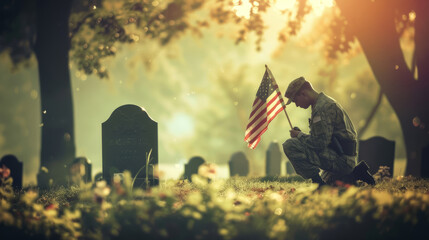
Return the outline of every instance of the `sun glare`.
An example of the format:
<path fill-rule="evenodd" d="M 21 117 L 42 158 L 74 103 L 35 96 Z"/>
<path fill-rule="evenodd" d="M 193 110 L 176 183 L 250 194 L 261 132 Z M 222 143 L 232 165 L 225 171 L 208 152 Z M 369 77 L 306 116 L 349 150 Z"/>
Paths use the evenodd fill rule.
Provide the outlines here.
<path fill-rule="evenodd" d="M 273 4 L 274 8 L 279 9 L 277 10 L 283 11 L 287 9 L 292 9 L 296 3 L 296 0 L 277 0 L 279 1 L 274 1 Z"/>
<path fill-rule="evenodd" d="M 233 0 L 234 7 L 233 5 L 232 9 L 238 17 L 240 17 L 248 19 L 250 18 L 250 12 L 253 6 L 249 1 L 245 0 L 242 1 L 238 0 Z"/>
<path fill-rule="evenodd" d="M 173 117 L 168 123 L 167 127 L 171 135 L 178 138 L 184 137 L 188 137 L 194 134 L 194 127 L 195 125 L 192 117 L 187 114 L 183 113 L 178 113 L 173 116 Z"/>
<path fill-rule="evenodd" d="M 238 17 L 241 17 L 249 20 L 251 12 L 256 13 L 258 10 L 258 2 L 250 0 L 233 0 L 233 5 L 232 9 Z M 312 7 L 314 15 L 319 16 L 322 14 L 325 9 L 334 6 L 334 0 L 308 0 L 308 4 Z M 271 0 L 270 2 L 274 9 L 281 11 L 290 10 L 294 8 L 298 0 Z"/>
<path fill-rule="evenodd" d="M 320 16 L 323 12 L 326 9 L 334 6 L 334 0 L 309 0 L 309 4 L 312 8 L 313 10 L 313 12 L 316 16 Z"/>

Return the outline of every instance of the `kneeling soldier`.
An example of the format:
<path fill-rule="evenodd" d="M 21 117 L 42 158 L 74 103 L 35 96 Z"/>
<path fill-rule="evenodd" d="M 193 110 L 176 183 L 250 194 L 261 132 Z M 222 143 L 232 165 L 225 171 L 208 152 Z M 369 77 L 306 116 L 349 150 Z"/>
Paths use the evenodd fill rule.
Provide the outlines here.
<path fill-rule="evenodd" d="M 356 155 L 357 135 L 353 124 L 344 109 L 332 98 L 323 93 L 319 93 L 314 90 L 310 82 L 301 77 L 291 81 L 284 95 L 288 98 L 287 104 L 294 102 L 296 106 L 306 109 L 311 106 L 312 112 L 309 120 L 310 130 L 310 134 L 305 134 L 296 127 L 290 131 L 291 138 L 287 140 L 283 143 L 283 148 L 286 155 L 299 175 L 306 179 L 310 179 L 321 186 L 327 183 L 331 184 L 338 180 L 355 183 L 358 179 L 374 186 L 375 180 L 368 171 L 368 167 L 366 163 L 362 161 L 356 167 Z M 322 174 L 318 175 L 321 168 Z"/>

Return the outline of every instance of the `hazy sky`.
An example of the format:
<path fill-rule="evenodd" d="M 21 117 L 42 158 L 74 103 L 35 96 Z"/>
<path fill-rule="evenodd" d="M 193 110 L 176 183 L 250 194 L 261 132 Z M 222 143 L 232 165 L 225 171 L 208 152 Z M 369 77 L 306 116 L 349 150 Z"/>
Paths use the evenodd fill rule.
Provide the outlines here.
<path fill-rule="evenodd" d="M 326 76 L 321 76 L 320 72 L 326 65 L 317 46 L 307 44 L 315 37 L 310 34 L 317 31 L 310 20 L 298 36 L 292 38 L 284 46 L 278 42 L 276 33 L 281 27 L 275 23 L 283 19 L 278 15 L 273 15 L 268 22 L 270 27 L 265 34 L 261 52 L 256 52 L 252 37 L 247 42 L 235 45 L 228 27 L 214 27 L 204 31 L 204 38 L 196 38 L 189 33 L 163 49 L 154 43 L 141 41 L 135 44 L 119 46 L 118 55 L 104 62 L 110 74 L 109 80 L 101 80 L 94 76 L 86 76 L 77 71 L 75 66 L 71 65 L 71 72 L 74 106 L 76 146 L 76 156 L 87 156 L 93 162 L 93 174 L 101 170 L 102 165 L 101 146 L 101 125 L 117 107 L 126 104 L 134 104 L 145 108 L 151 117 L 158 122 L 159 150 L 159 163 L 185 164 L 192 156 L 200 155 L 210 162 L 224 165 L 235 151 L 244 151 L 251 161 L 250 169 L 252 175 L 263 175 L 265 166 L 265 152 L 270 142 L 275 140 L 281 143 L 289 138 L 289 125 L 283 112 L 270 125 L 257 150 L 248 150 L 243 140 L 245 128 L 239 117 L 245 114 L 247 118 L 265 69 L 264 64 L 268 64 L 274 75 L 281 91 L 284 92 L 289 82 L 300 76 L 304 76 L 313 83 L 317 90 L 322 91 L 335 98 L 349 111 L 355 125 L 359 128 L 377 99 L 378 87 L 362 52 L 349 60 L 344 60 L 338 67 L 338 79 L 333 85 L 328 83 Z M 11 72 L 12 66 L 5 53 L 0 58 L 0 89 L 2 110 L 0 116 L 0 154 L 15 154 L 24 164 L 25 184 L 34 182 L 39 166 L 41 115 L 37 65 L 33 58 L 30 65 Z M 397 141 L 397 157 L 403 157 L 403 149 L 399 124 L 390 107 L 385 100 L 365 138 L 375 135 L 380 135 Z M 309 110 L 302 110 L 292 106 L 287 109 L 293 124 L 308 132 Z"/>

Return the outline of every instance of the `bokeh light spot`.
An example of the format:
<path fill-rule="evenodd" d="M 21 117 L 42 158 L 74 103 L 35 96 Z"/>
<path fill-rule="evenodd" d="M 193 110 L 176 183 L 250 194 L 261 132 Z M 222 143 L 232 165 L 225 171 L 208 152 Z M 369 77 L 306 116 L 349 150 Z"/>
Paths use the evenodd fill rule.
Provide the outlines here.
<path fill-rule="evenodd" d="M 412 121 L 413 122 L 413 126 L 415 127 L 419 127 L 421 123 L 421 121 L 419 117 L 414 117 Z"/>
<path fill-rule="evenodd" d="M 194 134 L 194 128 L 195 126 L 194 121 L 192 117 L 185 113 L 178 113 L 174 115 L 170 121 L 168 121 L 168 127 L 167 125 L 168 130 L 173 136 L 178 138 L 190 136 Z"/>

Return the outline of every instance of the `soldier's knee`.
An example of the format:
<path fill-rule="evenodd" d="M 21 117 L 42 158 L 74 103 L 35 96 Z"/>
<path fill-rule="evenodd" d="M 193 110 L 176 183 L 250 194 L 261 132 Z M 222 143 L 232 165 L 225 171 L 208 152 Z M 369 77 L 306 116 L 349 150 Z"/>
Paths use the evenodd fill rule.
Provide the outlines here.
<path fill-rule="evenodd" d="M 291 139 L 287 139 L 283 144 L 282 143 L 283 149 L 286 155 L 297 150 L 297 145 L 299 144 L 299 140 L 295 138 L 289 138 Z"/>

